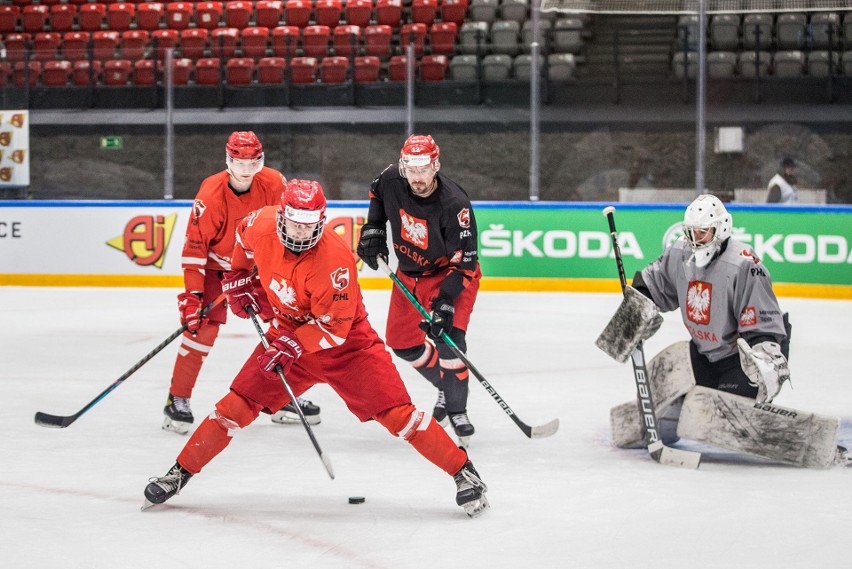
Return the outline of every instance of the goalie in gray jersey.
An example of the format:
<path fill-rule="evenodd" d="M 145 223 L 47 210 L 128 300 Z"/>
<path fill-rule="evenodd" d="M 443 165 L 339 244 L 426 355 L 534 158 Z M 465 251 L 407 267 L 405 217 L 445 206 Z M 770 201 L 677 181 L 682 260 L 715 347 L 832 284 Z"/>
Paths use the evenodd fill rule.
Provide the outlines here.
<path fill-rule="evenodd" d="M 663 321 L 658 313 L 680 309 L 682 320 L 691 337 L 689 342 L 674 343 L 648 362 L 648 374 L 664 444 L 673 442 L 681 437 L 803 466 L 825 467 L 835 463 L 839 420 L 779 407 L 771 403 L 789 377 L 788 356 L 790 325 L 773 291 L 770 273 L 747 245 L 732 238 L 732 218 L 718 198 L 707 194 L 698 197 L 686 209 L 683 225 L 684 237 L 665 250 L 659 258 L 636 274 L 616 314 L 598 339 L 597 345 L 616 360 L 625 362 L 639 343 L 653 335 Z M 619 448 L 641 445 L 645 434 L 635 400 L 612 409 L 611 417 L 614 441 Z"/>

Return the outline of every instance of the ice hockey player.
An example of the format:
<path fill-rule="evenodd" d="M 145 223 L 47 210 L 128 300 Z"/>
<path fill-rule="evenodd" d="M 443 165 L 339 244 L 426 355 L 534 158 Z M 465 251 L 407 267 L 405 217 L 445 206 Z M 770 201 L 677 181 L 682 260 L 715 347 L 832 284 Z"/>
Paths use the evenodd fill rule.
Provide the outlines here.
<path fill-rule="evenodd" d="M 357 268 L 351 250 L 335 232 L 324 232 L 326 202 L 321 185 L 313 180 L 289 180 L 279 206 L 267 206 L 249 215 L 239 225 L 230 270 L 222 282 L 232 311 L 240 317 L 250 316 L 249 309 L 271 318 L 266 336 L 270 347 L 257 346 L 231 384 L 230 392 L 217 403 L 214 411 L 197 427 L 166 476 L 152 479 L 145 490 L 146 506 L 163 503 L 181 490 L 184 485 L 230 443 L 232 437 L 255 420 L 261 412 L 273 412 L 289 400 L 278 372 L 282 372 L 296 396 L 319 382 L 327 383 L 360 421 L 375 420 L 395 436 L 403 438 L 425 458 L 455 478 L 457 502 L 472 518 L 487 509 L 486 489 L 463 448 L 456 446 L 443 428 L 427 412 L 416 410 L 384 344 L 368 321 L 357 277 Z M 252 271 L 256 269 L 261 287 L 256 287 Z"/>
<path fill-rule="evenodd" d="M 264 166 L 264 151 L 254 131 L 232 132 L 226 144 L 226 169 L 205 179 L 196 195 L 188 223 L 182 257 L 185 290 L 177 296 L 181 322 L 186 325 L 174 366 L 168 398 L 164 411 L 163 429 L 187 435 L 194 419 L 190 405 L 190 399 L 201 368 L 218 335 L 220 326 L 226 322 L 227 310 L 223 304 L 214 307 L 202 318 L 200 314 L 202 307 L 214 301 L 222 292 L 221 281 L 223 272 L 230 270 L 230 260 L 235 241 L 236 223 L 247 214 L 265 205 L 277 205 L 284 187 L 284 178 L 279 172 Z M 273 421 L 281 423 L 299 422 L 298 413 L 289 403 L 273 416 Z M 298 400 L 303 412 L 312 424 L 320 423 L 320 409 L 307 400 Z"/>
<path fill-rule="evenodd" d="M 735 451 L 739 451 L 798 466 L 824 468 L 845 460 L 845 449 L 836 447 L 840 419 L 782 407 L 771 403 L 790 375 L 787 361 L 791 328 L 774 294 L 769 272 L 748 246 L 732 237 L 732 217 L 717 197 L 707 194 L 698 197 L 685 209 L 683 235 L 655 261 L 636 274 L 619 309 L 597 341 L 598 346 L 617 361 L 625 362 L 639 343 L 654 334 L 662 322 L 659 312 L 680 309 L 682 320 L 692 339 L 674 344 L 649 361 L 647 369 L 663 443 L 670 444 L 684 438 Z M 614 443 L 624 448 L 642 445 L 645 433 L 636 400 L 613 408 L 611 414 Z"/>
<path fill-rule="evenodd" d="M 442 424 L 450 423 L 462 444 L 466 446 L 475 430 L 467 415 L 469 385 L 467 368 L 441 338 L 446 332 L 462 352 L 466 352 L 466 332 L 479 287 L 481 275 L 477 252 L 477 228 L 469 197 L 460 186 L 440 173 L 439 148 L 431 136 L 412 135 L 403 143 L 398 164 L 389 166 L 372 182 L 367 223 L 363 226 L 357 252 L 366 264 L 376 271 L 379 255 L 387 261 L 388 253 L 386 227 L 389 220 L 393 245 L 398 262 L 397 276 L 423 305 L 431 309 L 431 326 L 421 319 L 420 314 L 401 291 L 395 287 L 391 296 L 385 339 L 398 357 L 411 363 L 418 372 L 437 388 L 438 394 L 433 416 Z"/>

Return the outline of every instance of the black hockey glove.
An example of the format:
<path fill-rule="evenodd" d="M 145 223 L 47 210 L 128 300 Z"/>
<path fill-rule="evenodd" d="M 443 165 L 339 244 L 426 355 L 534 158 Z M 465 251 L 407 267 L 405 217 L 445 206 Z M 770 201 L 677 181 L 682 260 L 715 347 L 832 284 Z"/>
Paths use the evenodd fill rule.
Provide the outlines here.
<path fill-rule="evenodd" d="M 362 228 L 357 250 L 357 254 L 368 266 L 374 270 L 378 270 L 378 263 L 377 259 L 380 254 L 387 261 L 389 253 L 387 242 L 385 229 L 376 225 L 369 224 L 365 224 Z"/>
<path fill-rule="evenodd" d="M 455 311 L 452 300 L 439 295 L 432 302 L 431 306 L 432 310 L 431 319 L 431 324 L 425 321 L 421 323 L 421 327 L 432 339 L 439 340 L 444 332 L 449 334 L 453 326 L 453 319 Z"/>

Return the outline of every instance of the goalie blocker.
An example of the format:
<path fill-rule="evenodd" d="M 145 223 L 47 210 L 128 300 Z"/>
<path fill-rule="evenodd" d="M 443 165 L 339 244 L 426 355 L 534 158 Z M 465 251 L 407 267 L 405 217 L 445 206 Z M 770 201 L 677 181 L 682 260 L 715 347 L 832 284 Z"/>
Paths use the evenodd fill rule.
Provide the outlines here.
<path fill-rule="evenodd" d="M 689 343 L 684 341 L 673 344 L 661 352 L 648 363 L 648 373 L 658 418 L 661 438 L 664 444 L 671 444 L 681 438 L 692 440 L 733 451 L 747 453 L 787 464 L 809 468 L 827 468 L 844 461 L 839 456 L 837 442 L 840 426 L 839 418 L 820 415 L 767 403 L 757 403 L 749 398 L 695 385 L 689 351 Z M 610 417 L 614 444 L 620 448 L 641 448 L 644 444 L 644 428 L 636 400 L 612 408 Z"/>

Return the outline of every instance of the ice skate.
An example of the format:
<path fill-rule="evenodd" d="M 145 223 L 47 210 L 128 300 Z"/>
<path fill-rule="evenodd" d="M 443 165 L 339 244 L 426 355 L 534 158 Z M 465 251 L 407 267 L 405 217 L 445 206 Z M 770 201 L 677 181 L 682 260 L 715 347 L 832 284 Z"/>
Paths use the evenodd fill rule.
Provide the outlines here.
<path fill-rule="evenodd" d="M 468 448 L 470 442 L 470 438 L 475 432 L 475 428 L 471 423 L 465 411 L 458 413 L 449 413 L 449 421 L 453 428 L 455 433 L 459 440 L 459 444 L 464 448 Z"/>
<path fill-rule="evenodd" d="M 443 390 L 439 390 L 437 400 L 433 409 L 433 419 L 443 427 L 445 427 L 449 425 L 446 408 L 446 398 Z"/>
<path fill-rule="evenodd" d="M 466 514 L 470 517 L 477 517 L 490 507 L 489 503 L 485 495 L 487 491 L 487 487 L 480 477 L 469 459 L 460 470 L 453 476 L 457 487 L 456 501 L 459 506 L 462 506 Z"/>
<path fill-rule="evenodd" d="M 296 424 L 300 423 L 300 418 L 297 410 L 291 401 L 270 417 L 272 422 L 280 424 Z M 296 397 L 296 401 L 305 416 L 305 418 L 310 425 L 316 425 L 321 423 L 320 411 L 320 407 L 307 400 L 300 397 Z"/>
<path fill-rule="evenodd" d="M 165 418 L 162 427 L 163 430 L 171 431 L 183 435 L 189 434 L 190 425 L 195 421 L 191 411 L 189 398 L 175 397 L 170 392 L 164 410 Z"/>
<path fill-rule="evenodd" d="M 852 456 L 850 456 L 846 447 L 838 445 L 836 451 L 834 462 L 835 465 L 844 467 L 848 466 L 852 466 Z"/>
<path fill-rule="evenodd" d="M 177 463 L 164 476 L 151 478 L 144 492 L 145 501 L 142 507 L 143 511 L 156 505 L 161 504 L 180 492 L 183 487 L 187 484 L 192 475 Z"/>

